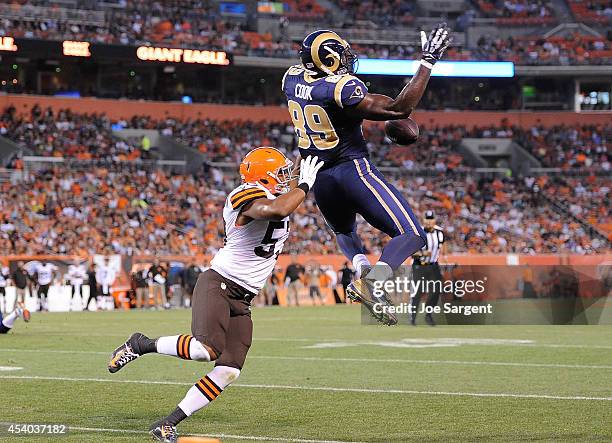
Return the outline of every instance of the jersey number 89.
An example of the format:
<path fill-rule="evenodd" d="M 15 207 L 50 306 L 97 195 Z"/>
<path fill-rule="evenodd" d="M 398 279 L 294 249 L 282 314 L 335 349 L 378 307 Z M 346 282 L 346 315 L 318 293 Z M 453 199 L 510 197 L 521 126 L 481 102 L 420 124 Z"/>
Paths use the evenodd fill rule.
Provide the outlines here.
<path fill-rule="evenodd" d="M 339 139 L 327 113 L 321 106 L 315 105 L 306 105 L 303 110 L 297 101 L 289 100 L 288 107 L 295 129 L 298 140 L 298 147 L 304 149 L 309 149 L 312 143 L 316 149 L 323 150 L 335 148 L 339 144 Z M 309 137 L 307 127 L 312 134 Z"/>

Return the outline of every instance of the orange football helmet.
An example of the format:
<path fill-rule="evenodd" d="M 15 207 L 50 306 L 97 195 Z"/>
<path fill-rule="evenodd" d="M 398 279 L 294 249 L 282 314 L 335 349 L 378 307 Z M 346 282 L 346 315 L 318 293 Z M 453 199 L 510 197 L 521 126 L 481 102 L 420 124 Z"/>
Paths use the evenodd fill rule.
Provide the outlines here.
<path fill-rule="evenodd" d="M 242 181 L 246 183 L 259 183 L 274 194 L 281 194 L 289 191 L 289 182 L 294 179 L 293 172 L 293 162 L 286 157 L 283 153 L 272 147 L 258 147 L 246 154 L 239 168 Z"/>

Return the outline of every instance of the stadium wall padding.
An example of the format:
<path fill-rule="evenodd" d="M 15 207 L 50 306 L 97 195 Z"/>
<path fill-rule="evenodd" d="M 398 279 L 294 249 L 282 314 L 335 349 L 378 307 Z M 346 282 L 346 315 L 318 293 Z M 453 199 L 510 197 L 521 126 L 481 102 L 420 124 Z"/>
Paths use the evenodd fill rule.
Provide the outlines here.
<path fill-rule="evenodd" d="M 56 110 L 66 108 L 81 113 L 105 113 L 112 119 L 128 118 L 137 115 L 148 115 L 157 119 L 170 117 L 179 118 L 228 120 L 237 119 L 259 121 L 289 121 L 289 115 L 286 107 L 276 106 L 252 106 L 205 104 L 185 104 L 177 102 L 163 102 L 128 100 L 117 100 L 90 98 L 73 98 L 8 94 L 0 97 L 0 103 L 3 109 L 10 105 L 14 105 L 18 112 L 27 112 L 36 104 Z M 540 124 L 547 125 L 570 124 L 580 123 L 585 124 L 600 124 L 609 123 L 611 115 L 605 112 L 522 112 L 518 111 L 500 112 L 455 111 L 417 111 L 413 117 L 419 124 L 431 127 L 453 124 L 460 124 L 468 126 L 499 125 L 504 121 L 508 124 L 529 127 Z"/>

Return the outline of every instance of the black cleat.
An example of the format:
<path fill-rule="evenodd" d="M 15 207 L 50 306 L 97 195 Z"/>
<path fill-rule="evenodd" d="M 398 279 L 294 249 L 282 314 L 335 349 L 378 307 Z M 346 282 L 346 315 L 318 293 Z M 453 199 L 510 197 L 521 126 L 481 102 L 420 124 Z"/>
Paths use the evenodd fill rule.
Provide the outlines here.
<path fill-rule="evenodd" d="M 165 443 L 177 443 L 178 439 L 178 435 L 176 430 L 176 426 L 174 426 L 161 420 L 151 425 L 149 432 L 157 441 Z"/>
<path fill-rule="evenodd" d="M 140 342 L 144 339 L 149 340 L 149 338 L 138 332 L 131 335 L 126 342 L 115 350 L 112 355 L 108 365 L 108 369 L 110 373 L 114 373 L 118 371 L 123 367 L 140 356 L 142 354 L 140 351 Z"/>
<path fill-rule="evenodd" d="M 375 304 L 381 304 L 385 306 L 393 306 L 385 294 L 380 297 L 376 297 L 372 295 L 373 289 L 371 283 L 366 278 L 362 277 L 362 278 L 349 284 L 346 289 L 348 298 L 355 302 L 360 303 L 368 309 L 373 318 L 384 325 L 391 326 L 396 325 L 398 321 L 397 317 L 393 314 L 388 312 L 376 312 L 374 309 Z"/>

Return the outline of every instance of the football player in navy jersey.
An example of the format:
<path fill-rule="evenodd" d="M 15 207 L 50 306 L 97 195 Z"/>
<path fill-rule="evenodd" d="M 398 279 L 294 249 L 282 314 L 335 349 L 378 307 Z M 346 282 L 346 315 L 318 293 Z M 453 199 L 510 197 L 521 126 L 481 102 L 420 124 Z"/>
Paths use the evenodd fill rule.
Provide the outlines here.
<path fill-rule="evenodd" d="M 313 189 L 316 201 L 328 224 L 335 232 L 340 249 L 353 263 L 359 279 L 347 287 L 347 295 L 355 301 L 363 303 L 380 322 L 390 325 L 397 323 L 397 318 L 391 313 L 374 313 L 374 303 L 389 303 L 385 296 L 374 297 L 372 289 L 374 280 L 386 280 L 409 257 L 423 247 L 426 236 L 406 200 L 369 161 L 368 149 L 361 128 L 363 119 L 382 121 L 408 118 L 421 99 L 429 80 L 433 66 L 442 56 L 451 41 L 448 26 L 444 23 L 435 27 L 428 37 L 421 31 L 422 55 L 419 67 L 412 79 L 395 98 L 369 92 L 365 84 L 354 75 L 357 59 L 347 42 L 334 32 L 327 30 L 318 30 L 308 35 L 303 41 L 300 52 L 301 64 L 290 67 L 282 79 L 282 89 L 287 98 L 288 109 L 295 128 L 301 156 L 315 155 L 325 162 Z M 374 269 L 367 259 L 363 245 L 356 232 L 356 214 L 360 214 L 370 224 L 391 237 Z"/>

